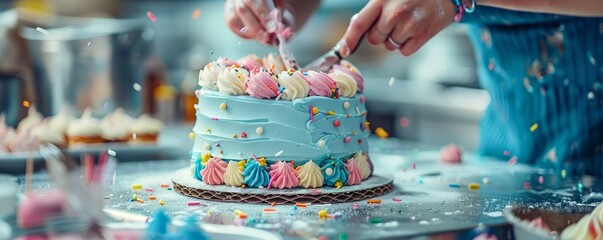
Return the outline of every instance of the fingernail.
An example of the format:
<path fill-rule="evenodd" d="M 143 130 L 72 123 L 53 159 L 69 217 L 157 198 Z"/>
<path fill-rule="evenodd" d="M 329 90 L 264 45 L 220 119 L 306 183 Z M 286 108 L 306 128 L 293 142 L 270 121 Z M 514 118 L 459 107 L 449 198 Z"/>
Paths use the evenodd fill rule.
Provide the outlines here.
<path fill-rule="evenodd" d="M 345 40 L 341 40 L 338 44 L 339 54 L 340 52 L 341 57 L 348 57 L 350 53 L 350 48 L 348 46 L 346 41 Z"/>
<path fill-rule="evenodd" d="M 276 22 L 275 21 L 271 19 L 272 20 L 270 20 L 266 23 L 266 27 L 269 32 L 274 32 L 276 30 L 277 26 Z"/>
<path fill-rule="evenodd" d="M 356 14 L 355 14 L 351 17 L 350 21 L 354 21 L 356 18 L 357 20 L 358 14 L 357 12 Z"/>

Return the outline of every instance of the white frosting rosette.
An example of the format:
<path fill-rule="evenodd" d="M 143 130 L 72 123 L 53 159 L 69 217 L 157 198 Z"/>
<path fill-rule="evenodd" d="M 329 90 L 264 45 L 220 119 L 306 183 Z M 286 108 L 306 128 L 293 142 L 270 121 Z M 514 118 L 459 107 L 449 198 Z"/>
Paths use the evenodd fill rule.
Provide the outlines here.
<path fill-rule="evenodd" d="M 218 75 L 217 79 L 217 86 L 219 92 L 227 95 L 243 95 L 247 92 L 245 92 L 244 84 L 246 80 L 248 75 L 248 71 L 242 68 L 238 67 L 227 67 Z"/>
<path fill-rule="evenodd" d="M 225 67 L 220 64 L 216 62 L 211 62 L 205 66 L 203 70 L 200 70 L 199 74 L 199 78 L 198 85 L 202 87 L 203 88 L 214 90 L 218 90 L 218 87 L 216 86 L 216 82 L 218 78 L 218 75 L 223 71 Z"/>
<path fill-rule="evenodd" d="M 329 76 L 335 81 L 337 86 L 339 89 L 339 95 L 345 97 L 352 97 L 356 94 L 357 88 L 357 84 L 355 80 L 351 77 L 349 75 L 338 72 L 333 72 L 335 73 L 330 73 Z"/>
<path fill-rule="evenodd" d="M 282 60 L 279 55 L 273 54 L 271 53 L 269 54 L 263 58 L 263 62 L 264 66 L 266 69 L 270 69 L 272 72 L 277 73 L 282 72 L 287 70 Z"/>
<path fill-rule="evenodd" d="M 603 204 L 600 204 L 593 212 L 585 216 L 578 222 L 574 224 L 567 227 L 561 234 L 561 240 L 570 240 L 579 239 L 590 240 L 599 239 L 603 238 Z"/>
<path fill-rule="evenodd" d="M 303 98 L 307 97 L 310 89 L 308 84 L 306 80 L 305 80 L 300 72 L 292 72 L 291 74 L 288 72 L 281 72 L 278 76 L 278 83 L 285 89 L 282 93 L 281 97 L 282 99 L 291 100 L 296 99 Z"/>

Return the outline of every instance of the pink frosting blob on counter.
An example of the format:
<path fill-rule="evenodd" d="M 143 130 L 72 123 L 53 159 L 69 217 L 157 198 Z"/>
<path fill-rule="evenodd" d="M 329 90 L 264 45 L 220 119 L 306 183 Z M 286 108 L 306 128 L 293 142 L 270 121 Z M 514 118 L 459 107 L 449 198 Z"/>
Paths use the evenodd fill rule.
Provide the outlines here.
<path fill-rule="evenodd" d="M 440 156 L 440 161 L 444 163 L 455 164 L 460 164 L 462 161 L 462 151 L 460 147 L 454 144 L 449 144 L 441 149 Z"/>

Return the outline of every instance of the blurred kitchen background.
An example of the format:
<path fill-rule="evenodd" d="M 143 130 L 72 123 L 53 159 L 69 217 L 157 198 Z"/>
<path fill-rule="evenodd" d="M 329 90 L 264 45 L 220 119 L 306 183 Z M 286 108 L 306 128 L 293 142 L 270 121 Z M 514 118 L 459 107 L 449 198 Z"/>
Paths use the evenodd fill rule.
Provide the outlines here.
<path fill-rule="evenodd" d="M 0 0 L 0 112 L 4 112 L 10 125 L 15 125 L 28 111 L 23 106 L 24 101 L 34 104 L 45 117 L 57 113 L 64 106 L 71 107 L 77 115 L 87 106 L 99 117 L 117 107 L 123 107 L 130 115 L 137 116 L 143 112 L 150 112 L 168 122 L 191 121 L 198 71 L 208 62 L 222 56 L 235 59 L 251 53 L 261 56 L 277 50 L 252 41 L 240 39 L 228 29 L 223 19 L 223 1 L 163 0 Z M 440 145 L 456 142 L 468 150 L 475 150 L 477 145 L 479 119 L 489 100 L 487 93 L 479 88 L 473 52 L 463 25 L 453 25 L 433 39 L 411 58 L 365 44 L 349 59 L 360 69 L 366 79 L 365 90 L 372 128 L 383 127 L 393 136 L 409 141 Z M 301 64 L 309 62 L 334 46 L 344 32 L 351 16 L 361 8 L 367 1 L 323 0 L 321 7 L 289 45 Z M 156 17 L 155 23 L 146 15 L 149 11 Z"/>

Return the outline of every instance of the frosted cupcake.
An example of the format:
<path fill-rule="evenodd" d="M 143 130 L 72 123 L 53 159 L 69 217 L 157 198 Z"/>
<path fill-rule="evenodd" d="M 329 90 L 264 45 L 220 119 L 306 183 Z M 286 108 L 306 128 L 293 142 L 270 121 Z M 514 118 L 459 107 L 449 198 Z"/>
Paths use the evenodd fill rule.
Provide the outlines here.
<path fill-rule="evenodd" d="M 67 131 L 68 145 L 71 146 L 82 144 L 88 144 L 101 143 L 103 142 L 102 133 L 102 129 L 100 123 L 98 119 L 92 117 L 90 109 L 86 109 L 83 114 L 81 118 L 76 120 L 69 124 Z"/>
<path fill-rule="evenodd" d="M 130 137 L 130 126 L 133 120 L 130 116 L 126 114 L 122 108 L 117 108 L 115 111 L 104 118 L 101 123 L 102 132 L 102 136 L 105 142 L 127 142 Z"/>
<path fill-rule="evenodd" d="M 67 129 L 69 125 L 70 121 L 72 121 L 72 116 L 71 118 L 70 112 L 68 108 L 62 108 L 58 114 L 50 119 L 50 122 L 48 123 L 49 127 L 56 129 L 64 135 L 66 135 Z"/>
<path fill-rule="evenodd" d="M 61 148 L 66 147 L 67 143 L 65 137 L 63 133 L 60 129 L 51 127 L 50 121 L 46 120 L 31 130 L 31 135 L 36 138 L 39 143 L 49 143 L 57 146 Z"/>
<path fill-rule="evenodd" d="M 27 117 L 21 120 L 18 125 L 17 129 L 19 133 L 26 132 L 27 132 L 37 125 L 41 123 L 43 119 L 43 116 L 36 110 L 35 105 L 31 105 L 29 109 L 28 108 L 28 113 Z"/>
<path fill-rule="evenodd" d="M 159 133 L 163 127 L 163 123 L 159 120 L 151 117 L 143 113 L 140 117 L 133 121 L 130 127 L 130 142 L 145 143 L 152 143 L 156 142 L 158 137 Z"/>
<path fill-rule="evenodd" d="M 16 134 L 14 130 L 6 124 L 5 120 L 5 116 L 2 114 L 0 114 L 0 153 L 4 153 L 9 152 L 8 146 L 7 145 Z"/>

